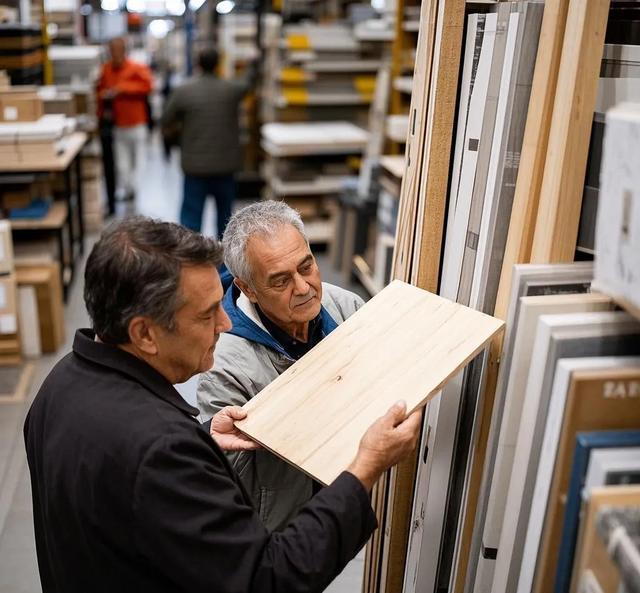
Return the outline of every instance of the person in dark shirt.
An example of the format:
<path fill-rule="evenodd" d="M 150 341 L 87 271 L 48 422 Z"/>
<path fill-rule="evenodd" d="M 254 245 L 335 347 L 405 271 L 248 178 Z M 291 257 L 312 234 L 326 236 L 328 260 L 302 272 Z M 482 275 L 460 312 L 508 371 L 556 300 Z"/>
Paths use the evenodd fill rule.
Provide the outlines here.
<path fill-rule="evenodd" d="M 178 225 L 134 217 L 110 225 L 95 245 L 86 263 L 84 299 L 94 327 L 76 332 L 72 352 L 63 358 L 46 378 L 27 415 L 24 432 L 31 480 L 37 555 L 43 593 L 131 592 L 178 593 L 320 593 L 364 544 L 377 525 L 367 493 L 384 470 L 407 455 L 417 443 L 420 413 L 407 417 L 405 404 L 397 404 L 364 435 L 355 459 L 345 471 L 304 506 L 283 532 L 272 535 L 264 526 L 239 479 L 226 460 L 223 450 L 255 450 L 257 445 L 237 431 L 232 423 L 247 416 L 240 408 L 226 407 L 204 426 L 196 420 L 197 410 L 184 401 L 173 386 L 212 366 L 217 340 L 232 325 L 222 306 L 223 293 L 217 268 L 223 257 L 219 243 Z"/>

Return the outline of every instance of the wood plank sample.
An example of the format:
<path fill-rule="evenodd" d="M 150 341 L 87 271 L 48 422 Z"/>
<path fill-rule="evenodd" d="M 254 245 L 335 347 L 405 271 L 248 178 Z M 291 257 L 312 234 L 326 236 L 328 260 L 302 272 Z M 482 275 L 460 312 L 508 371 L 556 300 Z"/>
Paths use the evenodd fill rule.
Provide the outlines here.
<path fill-rule="evenodd" d="M 592 121 L 609 10 L 610 0 L 570 0 L 559 72 L 544 173 L 531 256 L 531 261 L 540 263 L 574 261 Z"/>
<path fill-rule="evenodd" d="M 394 281 L 312 350 L 245 405 L 249 418 L 235 424 L 241 431 L 324 484 L 330 484 L 355 458 L 360 440 L 371 424 L 380 417 L 399 399 L 405 399 L 409 412 L 423 406 L 453 375 L 482 350 L 487 341 L 503 327 L 503 322 L 399 281 Z"/>
<path fill-rule="evenodd" d="M 568 6 L 568 0 L 546 0 L 545 4 L 527 117 L 512 210 L 497 299 L 494 314 L 501 319 L 506 317 L 514 263 L 529 263 L 538 208 L 540 189 L 542 182 L 554 101 Z M 498 343 L 494 349 L 499 355 L 500 347 Z M 491 377 L 488 383 L 495 383 L 495 376 L 492 382 Z"/>
<path fill-rule="evenodd" d="M 439 7 L 429 95 L 422 167 L 417 214 L 416 233 L 413 252 L 412 281 L 416 286 L 435 291 L 438 283 L 446 201 L 452 150 L 452 141 L 458 86 L 458 73 L 460 69 L 465 6 L 465 0 L 441 0 Z"/>
<path fill-rule="evenodd" d="M 435 37 L 436 17 L 438 6 L 438 0 L 425 0 L 421 6 L 421 23 L 416 52 L 416 62 L 414 74 L 414 91 L 411 98 L 409 131 L 406 146 L 406 171 L 402 181 L 400 202 L 392 274 L 393 278 L 406 281 L 410 280 L 412 256 L 416 222 L 416 211 L 422 171 L 422 165 L 427 114 L 426 113 L 431 75 L 433 46 Z"/>

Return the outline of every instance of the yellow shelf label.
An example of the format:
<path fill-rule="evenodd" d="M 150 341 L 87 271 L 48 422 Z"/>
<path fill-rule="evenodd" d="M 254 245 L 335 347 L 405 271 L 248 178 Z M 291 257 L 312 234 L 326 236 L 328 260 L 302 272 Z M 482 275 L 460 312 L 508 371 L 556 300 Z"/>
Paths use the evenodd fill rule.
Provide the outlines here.
<path fill-rule="evenodd" d="M 376 77 L 374 76 L 356 76 L 353 80 L 354 86 L 359 93 L 364 95 L 368 94 L 372 95 L 375 91 Z"/>
<path fill-rule="evenodd" d="M 286 88 L 282 90 L 282 94 L 286 101 L 288 105 L 304 105 L 308 104 L 309 99 L 307 90 L 303 88 L 292 88 L 286 89 Z"/>
<path fill-rule="evenodd" d="M 287 38 L 287 45 L 288 49 L 293 50 L 306 50 L 311 49 L 311 45 L 308 36 L 303 34 L 289 34 Z"/>
<path fill-rule="evenodd" d="M 283 67 L 280 72 L 280 78 L 283 83 L 301 83 L 305 81 L 306 75 L 305 71 L 301 68 L 297 67 Z"/>

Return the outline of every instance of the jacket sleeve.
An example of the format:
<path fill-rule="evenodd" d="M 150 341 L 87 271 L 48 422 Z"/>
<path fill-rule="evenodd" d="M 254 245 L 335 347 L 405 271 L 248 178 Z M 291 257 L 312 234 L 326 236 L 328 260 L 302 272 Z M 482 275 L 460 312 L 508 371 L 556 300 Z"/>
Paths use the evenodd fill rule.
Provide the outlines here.
<path fill-rule="evenodd" d="M 143 65 L 137 65 L 137 66 L 130 76 L 126 79 L 118 82 L 117 88 L 120 93 L 128 95 L 147 95 L 151 93 L 153 84 L 153 79 L 149 68 Z"/>
<path fill-rule="evenodd" d="M 253 383 L 239 368 L 224 364 L 221 357 L 211 370 L 201 374 L 197 389 L 197 405 L 200 411 L 200 420 L 204 422 L 212 418 L 218 411 L 227 406 L 244 406 L 257 392 L 256 388 Z M 245 469 L 242 474 L 245 479 L 253 473 L 246 469 L 246 464 L 251 463 L 254 457 L 251 452 L 225 452 L 227 457 L 234 468 L 241 464 Z M 245 483 L 246 487 L 251 491 L 251 484 Z"/>
<path fill-rule="evenodd" d="M 182 92 L 178 89 L 173 90 L 165 104 L 161 118 L 161 128 L 164 136 L 172 140 L 177 136 L 177 132 L 182 122 L 183 111 L 182 104 Z"/>
<path fill-rule="evenodd" d="M 252 380 L 239 369 L 238 365 L 226 364 L 222 356 L 217 359 L 212 369 L 200 375 L 197 390 L 197 405 L 201 413 L 200 417 L 202 421 L 208 420 L 225 406 L 244 406 L 258 391 Z"/>
<path fill-rule="evenodd" d="M 219 593 L 321 593 L 365 543 L 376 525 L 368 496 L 361 484 L 352 474 L 345 472 L 304 506 L 300 513 L 282 532 L 269 534 L 245 499 L 218 449 L 202 430 L 202 437 L 196 440 L 167 434 L 150 448 L 139 468 L 134 491 L 134 536 L 136 546 L 143 558 L 177 588 L 195 593 L 215 591 Z"/>

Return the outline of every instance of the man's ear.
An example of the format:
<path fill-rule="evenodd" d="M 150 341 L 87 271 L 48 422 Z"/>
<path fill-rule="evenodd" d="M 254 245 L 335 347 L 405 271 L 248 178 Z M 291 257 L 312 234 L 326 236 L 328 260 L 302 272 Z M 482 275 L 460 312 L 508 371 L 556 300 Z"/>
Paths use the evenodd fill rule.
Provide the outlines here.
<path fill-rule="evenodd" d="M 255 291 L 249 286 L 249 284 L 244 281 L 234 277 L 234 283 L 247 297 L 253 303 L 257 303 L 257 295 Z"/>
<path fill-rule="evenodd" d="M 157 327 L 147 317 L 141 316 L 134 316 L 129 323 L 128 331 L 130 340 L 133 346 L 140 351 L 148 355 L 156 355 L 158 352 L 157 339 Z"/>

